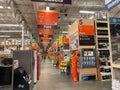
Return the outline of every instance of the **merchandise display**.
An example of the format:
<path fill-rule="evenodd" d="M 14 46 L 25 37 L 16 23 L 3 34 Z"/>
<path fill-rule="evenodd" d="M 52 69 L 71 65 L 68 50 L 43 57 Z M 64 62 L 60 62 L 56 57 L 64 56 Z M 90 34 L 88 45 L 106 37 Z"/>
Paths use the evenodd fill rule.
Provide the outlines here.
<path fill-rule="evenodd" d="M 82 54 L 80 59 L 81 61 L 81 67 L 84 68 L 97 67 L 96 53 L 94 52 L 96 52 L 95 49 L 91 49 L 87 48 L 89 49 L 81 49 L 81 54 Z"/>
<path fill-rule="evenodd" d="M 88 76 L 95 75 L 96 81 L 97 79 L 97 66 L 96 53 L 95 55 L 96 51 L 95 45 L 94 34 L 94 20 L 88 19 L 77 19 L 71 26 L 69 29 L 70 45 L 70 50 L 79 50 L 80 52 L 80 56 L 78 60 L 79 64 L 80 64 L 79 75 L 79 80 L 82 80 L 83 77 Z M 72 47 L 75 45 L 77 47 Z M 76 68 L 78 69 L 78 65 Z M 74 42 L 76 43 L 71 43 Z"/>
<path fill-rule="evenodd" d="M 111 72 L 111 63 L 110 63 L 112 59 L 111 46 L 110 30 L 109 25 L 109 20 L 107 19 L 99 19 L 101 20 L 96 19 L 95 24 L 96 38 L 97 55 L 98 57 L 98 79 L 102 81 L 111 80 L 112 77 Z"/>
<path fill-rule="evenodd" d="M 12 39 L 0 39 L 0 51 L 10 52 L 11 51 L 16 50 L 20 50 L 21 49 L 22 41 L 19 37 L 19 39 L 14 39 L 10 38 Z M 29 39 L 25 39 L 24 42 L 24 49 L 26 50 L 30 50 L 31 49 L 30 45 L 31 47 L 31 40 Z"/>
<path fill-rule="evenodd" d="M 58 57 L 58 66 L 60 70 L 60 73 L 64 75 L 69 75 L 71 72 L 71 68 L 70 70 L 71 66 L 70 54 L 69 45 L 69 38 L 63 35 L 62 34 L 59 38 L 57 46 L 58 46 L 58 51 L 57 49 Z"/>
<path fill-rule="evenodd" d="M 60 66 L 60 70 L 61 74 L 67 75 L 70 74 L 70 60 L 62 60 Z"/>
<path fill-rule="evenodd" d="M 51 49 L 50 47 L 47 53 L 50 54 L 46 57 L 50 57 L 50 59 L 52 62 L 53 66 L 56 66 L 57 68 L 57 65 L 59 69 L 59 64 L 60 66 L 59 61 L 61 60 L 61 56 L 58 52 L 57 54 L 57 42 L 56 42 L 52 45 Z"/>

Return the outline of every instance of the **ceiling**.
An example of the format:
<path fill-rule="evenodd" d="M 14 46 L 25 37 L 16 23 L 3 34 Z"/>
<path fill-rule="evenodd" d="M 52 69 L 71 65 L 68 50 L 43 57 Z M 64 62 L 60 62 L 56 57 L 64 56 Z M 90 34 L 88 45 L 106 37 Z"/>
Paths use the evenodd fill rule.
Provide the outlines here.
<path fill-rule="evenodd" d="M 29 31 L 30 33 L 33 37 L 38 43 L 40 42 L 39 39 L 37 26 L 36 22 L 36 14 L 38 10 L 45 10 L 47 5 L 48 6 L 49 6 L 51 10 L 55 10 L 59 12 L 58 25 L 59 28 L 55 30 L 54 29 L 55 33 L 53 37 L 54 38 L 51 43 L 50 46 L 54 40 L 63 32 L 61 31 L 66 31 L 68 30 L 68 26 L 73 23 L 76 19 L 81 17 L 86 18 L 90 17 L 92 15 L 84 14 L 80 14 L 79 11 L 82 10 L 99 11 L 105 10 L 104 9 L 104 0 L 72 0 L 72 4 L 71 5 L 67 4 L 57 4 L 53 3 L 35 2 L 31 2 L 31 0 L 0 0 L 0 6 L 4 6 L 2 7 L 0 7 L 0 30 L 20 30 L 24 29 L 26 31 Z M 8 34 L 14 38 L 19 38 L 21 37 L 21 33 L 15 33 L 11 32 L 7 33 L 0 32 L 0 35 L 8 35 Z M 6 25 L 9 24 L 8 26 Z M 24 28 L 23 27 L 24 25 Z"/>

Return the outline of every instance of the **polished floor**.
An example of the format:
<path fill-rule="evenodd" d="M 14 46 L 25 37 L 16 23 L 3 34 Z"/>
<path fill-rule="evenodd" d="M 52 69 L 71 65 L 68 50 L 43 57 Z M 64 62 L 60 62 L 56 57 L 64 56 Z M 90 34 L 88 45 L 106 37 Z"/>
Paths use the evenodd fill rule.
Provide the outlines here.
<path fill-rule="evenodd" d="M 41 65 L 41 72 L 40 79 L 34 87 L 34 89 L 32 90 L 112 90 L 111 87 L 111 82 L 107 82 L 93 81 L 80 81 L 77 83 L 72 82 L 71 77 L 71 76 L 60 75 L 60 74 L 59 70 L 55 67 L 54 67 L 50 61 L 45 61 L 47 62 L 42 62 Z"/>
<path fill-rule="evenodd" d="M 41 72 L 40 79 L 34 87 L 33 90 L 112 90 L 111 87 L 111 82 L 107 82 L 93 81 L 80 81 L 76 83 L 72 82 L 71 77 L 71 76 L 60 75 L 60 73 L 58 69 L 52 65 L 52 62 L 48 61 L 44 62 L 42 62 L 41 65 Z M 0 87 L 0 90 L 13 90 L 9 87 L 11 86 L 2 86 L 4 87 Z"/>

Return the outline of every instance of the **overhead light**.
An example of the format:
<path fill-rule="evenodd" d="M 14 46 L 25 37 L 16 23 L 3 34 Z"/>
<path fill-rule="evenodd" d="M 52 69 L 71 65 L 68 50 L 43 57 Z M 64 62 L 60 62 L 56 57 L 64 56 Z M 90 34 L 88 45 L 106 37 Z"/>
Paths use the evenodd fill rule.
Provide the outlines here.
<path fill-rule="evenodd" d="M 21 24 L 0 24 L 0 26 L 24 26 Z"/>
<path fill-rule="evenodd" d="M 11 9 L 11 7 L 9 6 L 6 8 Z"/>
<path fill-rule="evenodd" d="M 22 30 L 0 30 L 0 32 L 4 32 L 2 33 L 7 32 L 9 33 L 10 31 L 11 33 L 18 32 L 22 32 Z"/>
<path fill-rule="evenodd" d="M 9 7 L 8 5 L 7 7 L 4 8 L 6 8 L 11 9 L 10 5 Z M 0 9 L 2 9 L 5 7 L 2 6 L 0 6 Z"/>
<path fill-rule="evenodd" d="M 80 13 L 84 13 L 91 14 L 95 14 L 95 12 L 93 11 L 80 11 Z"/>
<path fill-rule="evenodd" d="M 1 38 L 8 38 L 12 36 L 6 35 L 0 35 Z"/>
<path fill-rule="evenodd" d="M 0 9 L 3 9 L 5 7 L 1 6 L 0 5 Z"/>
<path fill-rule="evenodd" d="M 46 11 L 49 11 L 50 9 L 50 7 L 48 6 L 46 6 Z"/>
<path fill-rule="evenodd" d="M 70 32 L 66 31 L 62 31 L 63 34 L 68 34 Z"/>

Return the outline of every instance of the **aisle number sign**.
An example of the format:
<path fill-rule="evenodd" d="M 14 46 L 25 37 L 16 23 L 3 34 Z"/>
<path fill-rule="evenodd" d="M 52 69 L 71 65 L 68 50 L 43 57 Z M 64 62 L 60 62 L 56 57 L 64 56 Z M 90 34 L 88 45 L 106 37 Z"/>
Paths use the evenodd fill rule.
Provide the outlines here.
<path fill-rule="evenodd" d="M 105 0 L 105 8 L 106 10 L 110 10 L 119 4 L 120 4 L 120 0 Z"/>
<path fill-rule="evenodd" d="M 32 0 L 30 1 L 41 2 L 45 2 L 54 3 L 67 4 L 71 4 L 72 3 L 71 0 Z"/>

